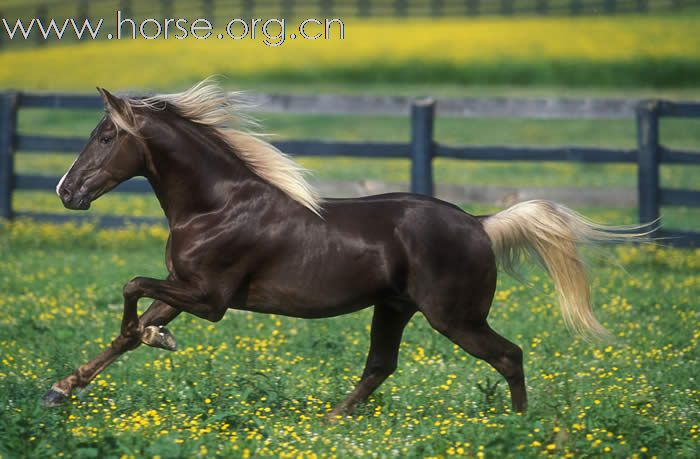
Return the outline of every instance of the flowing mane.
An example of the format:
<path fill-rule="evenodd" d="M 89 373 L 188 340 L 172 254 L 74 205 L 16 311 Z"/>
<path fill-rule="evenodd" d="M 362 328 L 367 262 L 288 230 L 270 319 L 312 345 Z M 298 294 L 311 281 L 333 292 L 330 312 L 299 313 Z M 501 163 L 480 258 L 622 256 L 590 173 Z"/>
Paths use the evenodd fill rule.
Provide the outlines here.
<path fill-rule="evenodd" d="M 316 191 L 306 180 L 304 176 L 307 171 L 293 160 L 289 156 L 261 138 L 258 134 L 244 127 L 256 127 L 255 121 L 241 112 L 240 93 L 228 93 L 213 81 L 208 79 L 183 92 L 170 94 L 161 94 L 143 98 L 132 98 L 126 99 L 129 109 L 143 107 L 158 110 L 172 109 L 180 116 L 195 123 L 211 127 L 224 140 L 231 146 L 231 152 L 239 157 L 259 177 L 281 190 L 291 198 L 318 215 L 321 211 L 321 199 Z M 132 121 L 119 116 L 112 116 L 113 120 L 117 126 L 133 134 L 138 135 Z"/>

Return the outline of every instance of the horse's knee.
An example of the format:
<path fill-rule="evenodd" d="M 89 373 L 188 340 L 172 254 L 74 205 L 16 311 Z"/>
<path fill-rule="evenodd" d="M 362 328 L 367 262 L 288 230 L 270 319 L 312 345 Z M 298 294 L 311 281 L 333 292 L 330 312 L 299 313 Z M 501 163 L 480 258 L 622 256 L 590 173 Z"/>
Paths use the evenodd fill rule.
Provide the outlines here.
<path fill-rule="evenodd" d="M 132 299 L 139 295 L 141 288 L 141 278 L 137 277 L 130 280 L 124 285 L 123 290 L 123 295 L 125 299 Z"/>
<path fill-rule="evenodd" d="M 513 345 L 513 346 L 507 349 L 505 353 L 506 358 L 508 359 L 518 366 L 522 366 L 523 360 L 523 352 L 521 348 L 517 345 Z"/>

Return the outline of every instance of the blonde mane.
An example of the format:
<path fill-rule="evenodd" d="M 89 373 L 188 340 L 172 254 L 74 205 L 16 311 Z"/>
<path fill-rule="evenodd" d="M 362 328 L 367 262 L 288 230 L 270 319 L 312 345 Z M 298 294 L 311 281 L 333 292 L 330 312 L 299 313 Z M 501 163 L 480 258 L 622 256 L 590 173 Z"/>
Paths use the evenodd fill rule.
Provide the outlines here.
<path fill-rule="evenodd" d="M 242 103 L 240 99 L 241 93 L 228 93 L 212 80 L 208 79 L 181 93 L 161 94 L 139 99 L 126 99 L 129 110 L 136 107 L 144 107 L 156 110 L 163 110 L 168 106 L 172 107 L 179 115 L 195 123 L 211 127 L 231 146 L 231 150 L 259 177 L 281 190 L 291 198 L 320 216 L 321 208 L 321 199 L 316 191 L 306 180 L 304 176 L 307 171 L 299 165 L 286 154 L 264 140 L 257 134 L 246 128 L 256 127 L 255 121 L 241 113 Z M 134 126 L 133 121 L 113 114 L 112 119 L 117 126 L 133 134 L 138 135 Z"/>

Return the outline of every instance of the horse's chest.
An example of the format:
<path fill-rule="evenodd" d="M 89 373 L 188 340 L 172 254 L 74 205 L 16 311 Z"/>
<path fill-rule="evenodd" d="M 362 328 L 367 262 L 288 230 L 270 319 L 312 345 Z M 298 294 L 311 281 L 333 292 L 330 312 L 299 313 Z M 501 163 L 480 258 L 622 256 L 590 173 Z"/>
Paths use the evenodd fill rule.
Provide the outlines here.
<path fill-rule="evenodd" d="M 237 271 L 244 268 L 241 254 L 236 252 L 236 246 L 223 233 L 201 232 L 187 232 L 183 234 L 173 233 L 169 255 L 172 274 L 183 280 L 195 277 L 204 277 L 223 280 L 222 277 L 235 275 L 231 271 Z"/>

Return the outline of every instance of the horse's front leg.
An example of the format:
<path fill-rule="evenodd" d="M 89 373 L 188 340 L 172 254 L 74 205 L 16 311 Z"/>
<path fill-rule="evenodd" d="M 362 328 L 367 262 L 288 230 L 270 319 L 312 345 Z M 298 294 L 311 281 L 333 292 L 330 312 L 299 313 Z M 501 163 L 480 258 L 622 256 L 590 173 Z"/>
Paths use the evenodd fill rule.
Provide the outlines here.
<path fill-rule="evenodd" d="M 67 377 L 55 383 L 49 391 L 43 397 L 44 404 L 48 406 L 55 406 L 65 402 L 75 388 L 82 388 L 86 386 L 101 372 L 121 355 L 126 352 L 134 349 L 142 343 L 157 347 L 174 348 L 174 340 L 166 332 L 165 336 L 160 336 L 163 331 L 162 327 L 174 319 L 181 312 L 160 301 L 154 301 L 143 314 L 138 329 L 145 330 L 145 334 L 126 337 L 121 335 L 114 339 L 108 348 Z M 165 343 L 159 342 L 165 339 Z"/>
<path fill-rule="evenodd" d="M 143 277 L 135 277 L 124 286 L 124 311 L 121 330 L 124 337 L 129 337 L 138 335 L 142 332 L 138 318 L 137 305 L 139 299 L 145 297 L 165 302 L 180 310 L 211 321 L 219 321 L 225 313 L 227 308 L 223 301 L 217 301 L 215 295 L 207 294 L 205 289 L 188 283 L 172 279 L 162 280 Z"/>

